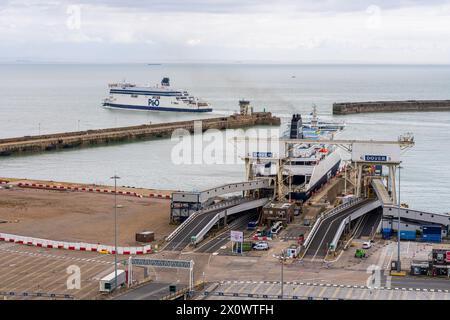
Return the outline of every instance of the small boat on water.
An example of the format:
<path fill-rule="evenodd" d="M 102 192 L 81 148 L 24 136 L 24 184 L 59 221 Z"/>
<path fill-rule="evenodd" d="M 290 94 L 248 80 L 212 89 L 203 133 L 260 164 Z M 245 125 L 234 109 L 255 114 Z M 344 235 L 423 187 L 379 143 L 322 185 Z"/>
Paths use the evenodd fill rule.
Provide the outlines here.
<path fill-rule="evenodd" d="M 185 90 L 181 90 L 170 88 L 170 79 L 166 77 L 161 80 L 161 85 L 153 86 L 139 86 L 129 83 L 117 83 L 109 84 L 109 96 L 103 102 L 103 106 L 107 108 L 125 109 L 132 110 L 157 111 L 182 112 L 211 112 L 212 109 L 208 103 L 199 99 L 191 95 Z"/>

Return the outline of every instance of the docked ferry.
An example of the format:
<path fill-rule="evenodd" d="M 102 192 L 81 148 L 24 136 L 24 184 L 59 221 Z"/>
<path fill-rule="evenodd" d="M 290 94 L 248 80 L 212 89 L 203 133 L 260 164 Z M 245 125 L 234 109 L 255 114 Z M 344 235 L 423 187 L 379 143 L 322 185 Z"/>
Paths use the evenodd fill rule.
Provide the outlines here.
<path fill-rule="evenodd" d="M 211 112 L 212 109 L 208 103 L 190 95 L 187 91 L 174 89 L 170 88 L 170 82 L 169 78 L 163 78 L 160 86 L 139 86 L 129 83 L 117 83 L 109 84 L 109 96 L 103 102 L 103 106 L 107 108 L 112 108 L 134 110 L 157 111 L 182 112 Z"/>
<path fill-rule="evenodd" d="M 283 145 L 282 148 L 286 148 L 279 154 L 284 154 L 283 158 L 285 159 L 282 169 L 283 178 L 289 186 L 289 191 L 291 199 L 306 201 L 314 191 L 318 189 L 335 175 L 339 169 L 341 162 L 341 157 L 337 149 L 337 146 L 313 141 L 318 140 L 331 140 L 343 130 L 345 124 L 341 123 L 322 122 L 318 120 L 315 106 L 312 111 L 310 121 L 303 121 L 301 115 L 297 114 L 293 115 L 287 130 L 282 134 L 281 141 L 284 139 L 302 139 L 307 141 L 296 143 Z M 275 176 L 278 169 L 275 163 L 269 159 L 263 159 L 259 158 L 253 165 L 255 176 Z"/>

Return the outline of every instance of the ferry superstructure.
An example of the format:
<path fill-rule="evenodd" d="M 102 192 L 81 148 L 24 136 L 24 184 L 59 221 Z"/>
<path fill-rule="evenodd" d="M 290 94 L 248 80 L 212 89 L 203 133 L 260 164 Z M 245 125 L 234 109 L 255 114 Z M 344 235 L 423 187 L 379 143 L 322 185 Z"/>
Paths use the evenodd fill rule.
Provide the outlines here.
<path fill-rule="evenodd" d="M 339 169 L 341 162 L 341 157 L 335 145 L 329 145 L 321 143 L 299 143 L 297 144 L 288 144 L 280 146 L 283 150 L 279 153 L 283 159 L 282 173 L 283 179 L 288 187 L 291 199 L 304 201 L 308 199 L 314 191 L 318 189 L 336 174 Z M 281 136 L 281 141 L 285 138 L 289 139 L 328 140 L 332 139 L 342 131 L 344 127 L 343 123 L 319 122 L 317 115 L 316 108 L 313 107 L 312 117 L 308 122 L 303 120 L 300 114 L 293 115 L 287 130 Z M 258 177 L 270 176 L 276 177 L 278 170 L 277 163 L 270 158 L 275 154 L 271 152 L 258 152 L 253 164 L 254 175 Z"/>
<path fill-rule="evenodd" d="M 134 110 L 177 112 L 211 112 L 212 109 L 208 103 L 199 99 L 191 95 L 185 90 L 171 89 L 169 78 L 163 78 L 161 82 L 161 86 L 139 86 L 129 83 L 117 83 L 109 84 L 109 96 L 103 102 L 103 106 L 107 108 L 112 108 Z"/>

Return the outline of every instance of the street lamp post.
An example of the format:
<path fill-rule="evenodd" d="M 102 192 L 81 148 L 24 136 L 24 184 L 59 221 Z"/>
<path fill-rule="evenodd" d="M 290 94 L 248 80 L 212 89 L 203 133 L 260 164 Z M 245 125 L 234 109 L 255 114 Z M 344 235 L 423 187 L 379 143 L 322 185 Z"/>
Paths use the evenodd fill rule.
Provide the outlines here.
<path fill-rule="evenodd" d="M 401 173 L 400 175 L 401 170 L 401 166 L 399 166 L 399 174 L 398 193 L 398 227 L 397 244 L 398 248 L 397 263 L 397 271 L 399 272 L 401 271 L 400 258 L 400 238 L 401 234 L 400 229 L 400 208 L 401 204 L 400 199 L 400 195 L 401 177 Z"/>
<path fill-rule="evenodd" d="M 284 293 L 284 265 L 285 255 L 284 250 L 282 250 L 281 255 L 281 260 L 280 258 L 281 264 L 281 299 L 283 299 Z"/>
<path fill-rule="evenodd" d="M 117 288 L 117 265 L 118 261 L 117 252 L 117 179 L 121 178 L 116 175 L 115 175 L 110 179 L 114 179 L 114 234 L 115 254 L 115 264 L 114 262 L 115 269 L 114 267 L 115 275 L 115 286 L 114 290 L 118 289 Z"/>

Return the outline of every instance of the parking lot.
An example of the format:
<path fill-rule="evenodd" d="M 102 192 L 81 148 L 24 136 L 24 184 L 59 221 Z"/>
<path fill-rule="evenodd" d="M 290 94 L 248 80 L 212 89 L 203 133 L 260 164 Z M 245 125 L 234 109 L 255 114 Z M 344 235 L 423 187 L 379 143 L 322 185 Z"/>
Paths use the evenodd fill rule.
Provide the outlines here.
<path fill-rule="evenodd" d="M 12 243 L 0 243 L 0 292 L 13 292 L 14 296 L 9 294 L 0 298 L 3 299 L 36 299 L 36 297 L 28 297 L 21 295 L 24 293 L 66 294 L 71 296 L 75 299 L 95 299 L 100 298 L 98 290 L 99 279 L 113 270 L 113 256 L 109 256 L 86 252 L 80 252 L 39 248 L 20 245 Z M 81 272 L 80 289 L 73 289 L 69 290 L 67 287 L 67 279 L 71 275 L 67 273 L 67 268 L 73 265 L 79 267 Z"/>

